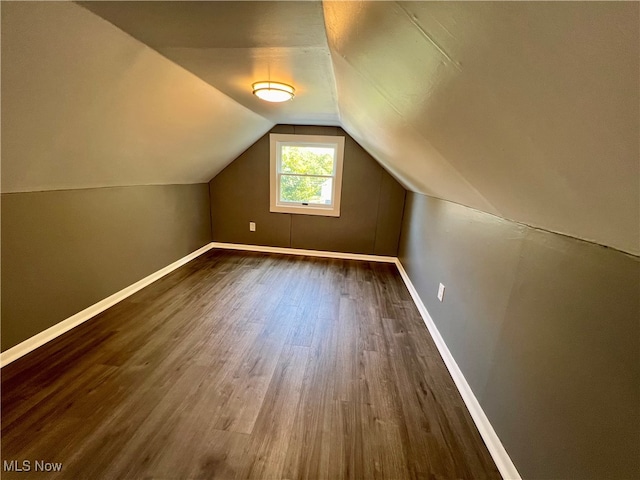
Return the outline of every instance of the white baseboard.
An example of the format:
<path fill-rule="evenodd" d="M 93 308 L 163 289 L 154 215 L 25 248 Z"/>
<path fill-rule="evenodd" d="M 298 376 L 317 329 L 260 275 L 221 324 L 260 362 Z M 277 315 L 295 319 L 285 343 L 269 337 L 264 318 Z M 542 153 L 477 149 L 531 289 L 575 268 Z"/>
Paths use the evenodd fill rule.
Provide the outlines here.
<path fill-rule="evenodd" d="M 401 275 L 442 357 L 447 368 L 451 375 L 462 398 L 500 473 L 505 480 L 521 480 L 521 477 L 496 433 L 452 355 L 437 328 L 399 259 L 396 259 L 396 264 Z"/>
<path fill-rule="evenodd" d="M 9 349 L 0 354 L 0 368 L 5 366 L 88 320 L 176 269 L 209 250 L 213 248 L 213 244 L 209 243 L 201 248 L 125 288 L 96 303 Z"/>
<path fill-rule="evenodd" d="M 309 250 L 292 248 L 255 245 L 224 243 L 212 242 L 213 248 L 237 250 L 252 251 L 266 253 L 273 253 L 319 257 L 355 260 L 370 261 L 388 263 L 396 263 L 396 257 L 349 253 L 326 251 Z"/>
<path fill-rule="evenodd" d="M 287 248 L 212 242 L 150 275 L 30 338 L 0 354 L 0 368 L 23 356 L 86 321 L 209 250 L 213 248 L 320 257 L 394 263 L 397 267 L 455 383 L 502 477 L 507 480 L 522 480 L 518 472 L 454 359 L 400 261 L 395 257 Z"/>
<path fill-rule="evenodd" d="M 396 264 L 401 276 L 411 295 L 413 300 L 427 327 L 457 387 L 465 404 L 471 415 L 500 473 L 505 480 L 521 480 L 521 477 L 505 449 L 452 355 L 437 328 L 399 259 L 394 257 L 344 253 L 324 251 L 318 251 L 266 246 L 219 243 L 212 244 L 215 248 L 299 255 L 383 262 Z"/>

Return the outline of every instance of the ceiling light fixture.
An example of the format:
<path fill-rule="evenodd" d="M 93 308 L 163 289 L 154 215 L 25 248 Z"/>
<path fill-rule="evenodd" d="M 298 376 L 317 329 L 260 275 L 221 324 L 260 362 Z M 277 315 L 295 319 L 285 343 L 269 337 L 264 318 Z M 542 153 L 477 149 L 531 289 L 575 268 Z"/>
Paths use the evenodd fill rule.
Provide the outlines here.
<path fill-rule="evenodd" d="M 290 100 L 294 97 L 295 88 L 289 85 L 277 82 L 266 81 L 262 81 L 252 84 L 254 95 L 263 100 L 271 102 L 282 102 Z"/>

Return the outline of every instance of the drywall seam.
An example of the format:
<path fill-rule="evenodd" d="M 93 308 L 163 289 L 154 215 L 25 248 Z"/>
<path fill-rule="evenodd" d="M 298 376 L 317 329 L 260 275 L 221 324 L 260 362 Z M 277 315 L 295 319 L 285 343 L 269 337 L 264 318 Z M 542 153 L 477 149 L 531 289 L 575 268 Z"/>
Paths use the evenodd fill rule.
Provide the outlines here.
<path fill-rule="evenodd" d="M 378 200 L 376 206 L 376 227 L 374 231 L 372 249 L 372 251 L 376 252 L 376 246 L 378 230 L 378 226 L 380 225 L 380 207 L 383 183 L 384 181 L 383 177 L 384 169 L 380 174 L 380 179 L 378 193 Z M 397 248 L 396 251 L 397 254 Z M 400 230 L 401 232 L 401 227 Z"/>
<path fill-rule="evenodd" d="M 505 480 L 521 480 L 521 477 L 486 415 L 441 335 L 399 259 L 396 259 L 395 263 L 406 286 L 433 339 L 446 366 L 460 394 L 500 473 Z"/>
<path fill-rule="evenodd" d="M 420 26 L 416 16 L 408 11 L 400 2 L 396 2 L 396 4 L 406 15 L 409 20 L 412 24 L 420 33 L 428 43 L 435 47 L 438 52 L 460 72 L 462 72 L 462 68 L 460 62 L 454 60 L 434 38 Z"/>
<path fill-rule="evenodd" d="M 315 250 L 311 250 L 283 247 L 275 247 L 256 245 L 226 243 L 212 242 L 213 248 L 271 253 L 330 258 L 369 261 L 385 263 L 397 263 L 396 257 L 363 254 L 336 252 Z"/>
<path fill-rule="evenodd" d="M 0 354 L 0 369 L 5 366 L 74 328 L 154 282 L 209 250 L 213 248 L 213 244 L 209 243 L 201 248 L 121 290 L 58 323 L 1 353 Z"/>
<path fill-rule="evenodd" d="M 398 110 L 385 92 L 373 81 L 364 73 L 356 68 L 354 64 L 346 57 L 342 56 L 344 60 L 364 81 L 369 83 L 378 93 L 389 106 L 399 117 L 404 124 L 404 128 L 411 131 L 430 145 L 437 152 L 440 157 L 465 185 L 470 189 L 484 202 L 485 206 L 492 208 L 495 212 L 499 211 L 458 169 L 450 162 L 444 158 L 427 137 L 411 125 L 402 113 Z M 367 153 L 386 169 L 390 167 L 378 156 L 372 154 L 366 146 L 352 134 L 352 129 L 348 128 L 344 121 L 345 120 L 341 115 L 340 120 L 342 124 L 342 128 L 364 148 Z M 405 180 L 401 180 L 402 175 L 391 175 L 407 190 L 413 191 Z M 333 65 L 334 54 L 340 56 L 337 49 L 332 49 L 330 44 L 329 49 Z M 340 113 L 340 107 L 338 102 L 338 108 Z M 335 66 L 333 66 L 334 71 L 335 73 Z M 336 77 L 336 85 L 338 81 Z"/>

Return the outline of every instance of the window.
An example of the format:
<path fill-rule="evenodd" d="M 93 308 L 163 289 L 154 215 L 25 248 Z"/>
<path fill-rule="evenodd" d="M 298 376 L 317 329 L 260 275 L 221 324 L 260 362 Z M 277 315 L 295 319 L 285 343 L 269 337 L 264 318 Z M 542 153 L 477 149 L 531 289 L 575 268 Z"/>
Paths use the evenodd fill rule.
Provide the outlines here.
<path fill-rule="evenodd" d="M 299 135 L 270 134 L 271 179 L 270 192 L 271 197 L 270 212 L 331 216 L 340 217 L 340 204 L 344 142 L 344 137 Z"/>

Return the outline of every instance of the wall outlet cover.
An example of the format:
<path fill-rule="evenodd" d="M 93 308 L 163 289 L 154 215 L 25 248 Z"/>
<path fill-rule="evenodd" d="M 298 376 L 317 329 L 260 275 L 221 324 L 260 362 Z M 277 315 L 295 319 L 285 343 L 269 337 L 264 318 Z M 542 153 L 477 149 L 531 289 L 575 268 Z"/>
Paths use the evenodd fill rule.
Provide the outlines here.
<path fill-rule="evenodd" d="M 440 282 L 437 296 L 439 300 L 440 301 L 442 302 L 443 300 L 445 288 L 445 286 L 441 283 Z"/>

